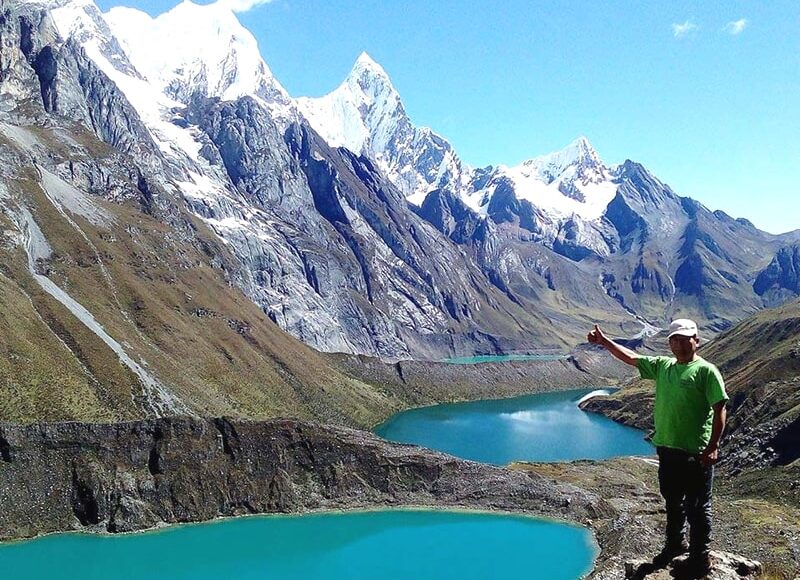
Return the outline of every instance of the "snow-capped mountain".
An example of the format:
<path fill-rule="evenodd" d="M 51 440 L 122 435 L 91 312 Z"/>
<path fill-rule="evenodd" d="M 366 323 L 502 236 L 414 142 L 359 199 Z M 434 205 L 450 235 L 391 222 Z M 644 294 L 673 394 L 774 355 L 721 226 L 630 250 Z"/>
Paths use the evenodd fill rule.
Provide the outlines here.
<path fill-rule="evenodd" d="M 202 5 L 186 0 L 154 19 L 141 10 L 125 7 L 116 7 L 103 14 L 91 0 L 49 0 L 50 14 L 62 38 L 78 41 L 96 62 L 104 59 L 121 72 L 146 81 L 150 86 L 176 102 L 185 103 L 196 93 L 228 100 L 247 95 L 260 97 L 266 102 L 288 105 L 291 100 L 261 57 L 255 37 L 240 23 L 231 9 L 222 2 Z"/>
<path fill-rule="evenodd" d="M 344 147 L 357 154 L 363 154 L 374 160 L 412 204 L 420 205 L 430 190 L 447 186 L 456 192 L 464 187 L 470 169 L 462 163 L 448 142 L 428 128 L 414 126 L 407 115 L 403 104 L 387 73 L 367 53 L 361 53 L 346 80 L 334 91 L 320 98 L 297 98 L 298 107 L 314 129 L 332 146 Z"/>
<path fill-rule="evenodd" d="M 541 235 L 539 239 L 552 246 L 565 222 L 597 222 L 616 193 L 613 168 L 606 167 L 586 138 L 580 137 L 560 151 L 528 160 L 515 167 L 488 167 L 474 170 L 462 162 L 449 142 L 427 128 L 415 127 L 407 115 L 401 99 L 385 70 L 366 54 L 362 53 L 345 81 L 331 93 L 321 98 L 299 98 L 298 106 L 315 130 L 334 146 L 343 147 L 373 159 L 413 205 L 421 206 L 430 191 L 444 188 L 457 195 L 475 213 L 502 221 L 509 201 L 530 203 L 528 213 L 533 216 Z M 586 232 L 586 242 L 600 254 L 609 253 L 595 227 L 581 223 L 580 230 Z M 497 203 L 491 202 L 499 191 Z"/>
<path fill-rule="evenodd" d="M 224 77 L 207 74 L 213 60 L 225 67 L 241 54 L 210 47 L 197 56 L 184 53 L 169 60 L 178 67 L 154 67 L 148 43 L 131 38 L 149 17 L 125 12 L 102 16 L 94 5 L 63 3 L 49 14 L 57 23 L 64 55 L 84 51 L 91 62 L 80 61 L 69 79 L 70 89 L 60 96 L 78 101 L 81 94 L 91 103 L 85 122 L 118 141 L 121 133 L 129 144 L 152 140 L 156 146 L 145 156 L 135 147 L 128 149 L 147 172 L 138 185 L 152 195 L 160 190 L 176 196 L 222 240 L 240 266 L 226 274 L 281 327 L 319 350 L 365 353 L 395 359 L 413 356 L 443 356 L 469 344 L 521 344 L 534 340 L 553 345 L 536 328 L 536 317 L 523 311 L 488 280 L 466 254 L 410 210 L 404 198 L 367 158 L 356 158 L 346 147 L 334 151 L 294 113 L 294 103 L 267 102 L 256 83 L 244 87 L 251 92 L 226 101 L 228 87 L 245 85 L 213 82 Z M 152 34 L 184 35 L 181 26 L 203 27 L 216 20 L 219 6 L 197 6 L 186 2 L 155 21 L 171 20 L 174 30 L 157 26 Z M 233 15 L 226 13 L 227 25 L 207 41 L 235 48 Z M 71 81 L 97 68 L 96 90 Z M 421 131 L 410 137 L 424 140 L 428 132 Z M 185 75 L 186 66 L 203 74 Z M 181 220 L 172 208 L 170 219 Z M 510 323 L 512 317 L 530 324 Z"/>
<path fill-rule="evenodd" d="M 187 0 L 155 18 L 137 9 L 118 7 L 103 15 L 91 0 L 56 0 L 50 4 L 49 13 L 61 37 L 78 43 L 101 70 L 111 78 L 144 120 L 154 139 L 164 152 L 185 155 L 195 161 L 202 146 L 190 129 L 175 122 L 175 111 L 186 107 L 195 96 L 232 100 L 246 95 L 258 98 L 273 111 L 274 116 L 291 120 L 296 116 L 293 102 L 262 59 L 254 36 L 241 25 L 232 10 L 222 3 L 199 5 Z"/>

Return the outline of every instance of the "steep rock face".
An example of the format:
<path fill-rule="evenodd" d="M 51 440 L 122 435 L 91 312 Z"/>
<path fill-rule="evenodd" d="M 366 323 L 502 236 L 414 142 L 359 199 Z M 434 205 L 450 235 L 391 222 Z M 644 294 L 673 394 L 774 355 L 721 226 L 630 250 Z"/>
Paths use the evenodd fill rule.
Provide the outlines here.
<path fill-rule="evenodd" d="M 414 210 L 417 214 L 458 244 L 463 244 L 480 235 L 482 220 L 475 214 L 456 196 L 447 190 L 438 189 L 430 192 L 426 197 L 422 205 Z"/>
<path fill-rule="evenodd" d="M 800 294 L 800 243 L 780 249 L 773 258 L 769 265 L 759 273 L 753 284 L 753 289 L 769 305 L 779 304 L 794 295 Z"/>
<path fill-rule="evenodd" d="M 668 299 L 673 289 L 669 280 L 660 270 L 654 268 L 650 269 L 645 265 L 643 260 L 640 260 L 633 272 L 631 278 L 631 289 L 634 294 L 641 294 L 646 293 L 658 296 L 662 300 Z"/>
<path fill-rule="evenodd" d="M 96 133 L 102 140 L 123 152 L 151 159 L 156 155 L 156 145 L 139 117 L 124 95 L 97 67 L 76 42 L 70 41 L 62 49 L 62 65 L 66 70 L 60 77 L 64 102 L 58 107 L 57 112 L 74 117 L 82 121 Z M 154 159 L 150 162 L 154 164 L 158 162 Z"/>
<path fill-rule="evenodd" d="M 408 505 L 453 506 L 522 511 L 581 522 L 615 513 L 602 500 L 576 488 L 538 476 L 495 468 L 408 445 L 391 444 L 367 432 L 285 420 L 258 423 L 217 419 L 167 419 L 110 425 L 67 423 L 28 427 L 0 426 L 2 449 L 0 480 L 5 493 L 0 504 L 0 538 L 5 539 L 58 531 L 82 529 L 122 532 L 154 527 L 158 524 L 206 520 L 225 515 L 274 512 L 295 513 L 311 510 Z"/>
<path fill-rule="evenodd" d="M 15 2 L 0 6 L 0 26 L 3 30 L 0 36 L 0 78 L 5 86 L 5 101 L 11 106 L 14 100 L 37 91 L 40 97 L 41 108 L 49 112 L 57 107 L 58 93 L 55 81 L 58 70 L 53 44 L 55 36 L 46 14 L 36 7 L 24 7 L 20 10 Z"/>
<path fill-rule="evenodd" d="M 481 341 L 480 334 L 486 332 L 512 340 L 520 334 L 501 330 L 510 319 L 525 320 L 535 336 L 540 336 L 532 315 L 521 311 L 518 304 L 496 289 L 464 253 L 411 211 L 398 191 L 381 176 L 366 158 L 358 158 L 344 148 L 334 152 L 311 132 L 305 131 L 294 142 L 295 151 L 308 178 L 318 210 L 345 240 L 361 264 L 368 298 L 372 304 L 407 324 L 398 327 L 399 336 L 407 336 L 408 327 L 421 329 L 421 336 L 413 339 L 418 345 L 428 340 L 433 345 L 453 340 L 436 329 L 447 325 L 473 336 L 472 340 Z M 395 302 L 398 295 L 408 298 L 421 312 L 416 314 L 401 303 Z M 368 260 L 370 253 L 383 246 L 391 253 L 383 252 Z M 425 312 L 431 312 L 435 316 L 419 317 Z"/>
<path fill-rule="evenodd" d="M 455 246 L 414 214 L 397 191 L 366 158 L 357 158 L 346 150 L 333 150 L 306 126 L 293 125 L 282 135 L 282 128 L 256 100 L 245 98 L 227 103 L 197 99 L 186 118 L 204 130 L 210 142 L 202 154 L 211 162 L 221 165 L 237 190 L 231 199 L 216 196 L 198 195 L 189 201 L 194 212 L 207 218 L 218 233 L 232 244 L 250 276 L 245 282 L 246 290 L 276 322 L 306 342 L 324 350 L 373 353 L 388 358 L 405 358 L 413 352 L 418 356 L 440 357 L 453 349 L 452 332 L 473 329 L 476 335 L 466 340 L 480 342 L 480 332 L 501 333 L 488 316 L 492 311 L 500 318 L 509 317 L 504 300 Z M 490 309 L 490 313 L 477 312 L 483 303 Z M 456 269 L 444 269 L 445 261 Z"/>
<path fill-rule="evenodd" d="M 194 107 L 189 118 L 206 132 L 213 148 L 204 153 L 213 160 L 217 156 L 239 193 L 232 203 L 216 196 L 201 196 L 190 202 L 195 212 L 208 218 L 220 235 L 231 243 L 245 266 L 247 291 L 277 323 L 305 342 L 323 350 L 367 352 L 395 359 L 408 356 L 407 347 L 398 339 L 392 320 L 371 305 L 373 256 L 351 237 L 349 243 L 335 227 L 335 223 L 349 224 L 336 195 L 337 176 L 328 169 L 324 159 L 315 161 L 308 150 L 292 153 L 288 145 L 304 138 L 297 132 L 289 132 L 286 137 L 265 109 L 252 99 L 245 98 L 229 103 L 213 103 Z M 365 248 L 370 253 L 378 248 Z"/>

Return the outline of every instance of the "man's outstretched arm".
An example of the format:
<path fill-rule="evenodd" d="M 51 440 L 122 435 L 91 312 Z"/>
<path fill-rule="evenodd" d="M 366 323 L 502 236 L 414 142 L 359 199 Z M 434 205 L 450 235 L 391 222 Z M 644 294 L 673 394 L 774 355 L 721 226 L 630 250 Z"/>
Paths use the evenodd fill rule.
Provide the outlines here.
<path fill-rule="evenodd" d="M 637 360 L 641 357 L 636 352 L 616 343 L 604 335 L 598 325 L 594 325 L 594 329 L 588 333 L 587 338 L 588 342 L 602 346 L 611 353 L 614 357 L 631 366 L 637 366 Z"/>

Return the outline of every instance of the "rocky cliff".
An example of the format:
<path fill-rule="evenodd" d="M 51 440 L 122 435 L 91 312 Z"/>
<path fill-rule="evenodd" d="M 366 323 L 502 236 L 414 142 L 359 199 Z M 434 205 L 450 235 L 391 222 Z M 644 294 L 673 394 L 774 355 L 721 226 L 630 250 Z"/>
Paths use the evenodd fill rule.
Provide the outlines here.
<path fill-rule="evenodd" d="M 800 292 L 800 244 L 795 244 L 783 248 L 775 255 L 769 265 L 759 273 L 753 284 L 754 291 L 765 299 L 769 305 L 777 305 L 789 299 Z"/>
<path fill-rule="evenodd" d="M 596 496 L 539 476 L 530 476 L 459 459 L 407 445 L 392 444 L 366 432 L 287 420 L 248 422 L 230 420 L 177 418 L 108 425 L 65 423 L 21 427 L 4 425 L 0 429 L 0 480 L 3 491 L 0 515 L 0 538 L 24 537 L 53 531 L 76 530 L 120 532 L 150 528 L 165 523 L 200 521 L 222 516 L 272 512 L 295 513 L 325 509 L 412 505 L 444 506 L 523 511 L 583 523 L 612 513 L 609 507 Z"/>

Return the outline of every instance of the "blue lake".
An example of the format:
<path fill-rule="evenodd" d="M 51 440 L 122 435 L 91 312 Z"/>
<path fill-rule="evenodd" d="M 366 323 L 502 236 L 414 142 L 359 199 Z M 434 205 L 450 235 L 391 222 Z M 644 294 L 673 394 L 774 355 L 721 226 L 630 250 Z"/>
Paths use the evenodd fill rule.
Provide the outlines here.
<path fill-rule="evenodd" d="M 596 550 L 586 529 L 515 516 L 452 512 L 394 510 L 362 513 L 246 517 L 207 524 L 177 526 L 161 531 L 112 537 L 83 534 L 60 534 L 25 542 L 0 545 L 0 575 L 4 578 L 48 579 L 63 578 L 98 579 L 218 579 L 222 578 L 257 579 L 463 579 L 511 578 L 575 579 L 591 569 Z"/>
<path fill-rule="evenodd" d="M 596 389 L 582 389 L 524 396 L 507 399 L 437 405 L 401 412 L 375 428 L 375 433 L 389 440 L 420 445 L 467 459 L 500 465 L 504 465 L 516 460 L 551 462 L 581 459 L 598 459 L 629 455 L 653 455 L 654 447 L 645 440 L 642 431 L 618 424 L 601 415 L 580 411 L 577 401 Z"/>
<path fill-rule="evenodd" d="M 562 360 L 568 358 L 567 355 L 551 354 L 511 354 L 509 355 L 481 355 L 466 357 L 457 357 L 443 360 L 442 362 L 453 364 L 476 364 L 494 362 L 521 361 L 543 361 Z"/>

